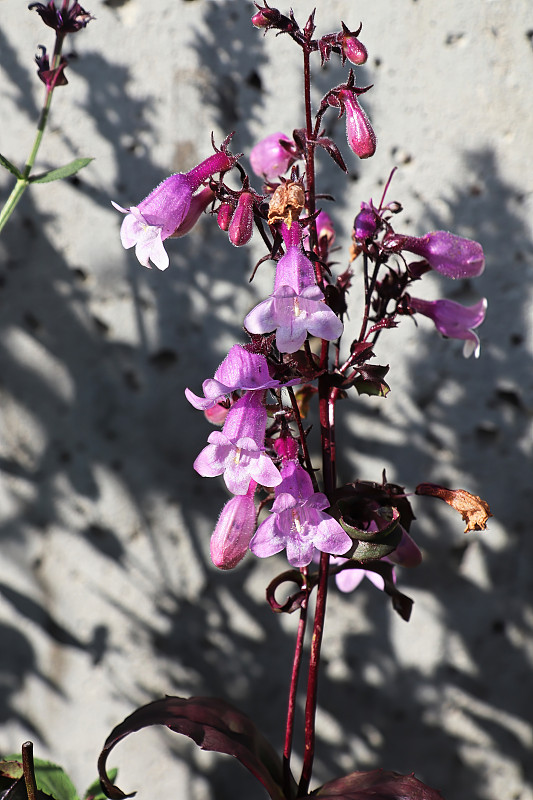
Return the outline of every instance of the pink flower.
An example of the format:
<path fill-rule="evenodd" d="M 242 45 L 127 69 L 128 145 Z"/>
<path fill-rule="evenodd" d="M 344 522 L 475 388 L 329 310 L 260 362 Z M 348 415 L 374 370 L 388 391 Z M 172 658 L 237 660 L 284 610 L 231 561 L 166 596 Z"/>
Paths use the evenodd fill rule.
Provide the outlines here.
<path fill-rule="evenodd" d="M 385 585 L 384 578 L 378 573 L 370 570 L 355 568 L 343 570 L 335 575 L 335 581 L 338 589 L 344 593 L 352 592 L 358 587 L 365 577 L 377 588 L 383 592 Z M 341 557 L 337 557 L 330 560 L 331 566 L 339 565 L 347 562 L 348 560 Z"/>
<path fill-rule="evenodd" d="M 256 518 L 256 512 L 253 498 L 256 488 L 255 482 L 251 480 L 248 492 L 244 495 L 238 495 L 229 500 L 222 509 L 216 526 L 211 538 L 210 549 L 212 561 L 218 567 L 222 569 L 232 569 L 240 562 L 246 553 L 255 530 Z"/>
<path fill-rule="evenodd" d="M 346 132 L 348 144 L 352 150 L 359 158 L 364 159 L 370 157 L 375 153 L 377 141 L 376 137 L 368 117 L 358 102 L 357 95 L 359 92 L 349 89 L 343 89 L 338 92 L 338 99 L 346 114 Z"/>
<path fill-rule="evenodd" d="M 216 371 L 214 377 L 204 381 L 202 387 L 204 394 L 204 398 L 196 395 L 189 389 L 185 389 L 185 394 L 190 403 L 199 410 L 205 410 L 214 406 L 221 400 L 236 390 L 253 391 L 281 386 L 280 381 L 271 378 L 265 356 L 249 352 L 246 348 L 240 345 L 234 345 Z M 296 382 L 291 380 L 287 385 Z"/>
<path fill-rule="evenodd" d="M 477 277 L 483 272 L 485 264 L 483 249 L 478 242 L 462 237 L 447 231 L 435 231 L 420 237 L 415 237 L 395 235 L 395 244 L 399 244 L 399 249 L 406 250 L 420 256 L 426 260 L 431 268 L 452 279 Z"/>
<path fill-rule="evenodd" d="M 433 301 L 427 301 L 416 298 L 410 298 L 410 306 L 413 311 L 420 313 L 432 319 L 437 329 L 443 336 L 465 340 L 463 355 L 467 358 L 473 354 L 477 358 L 480 352 L 480 344 L 478 336 L 474 331 L 484 320 L 488 301 L 484 298 L 474 305 L 466 307 L 456 302 L 444 299 Z"/>
<path fill-rule="evenodd" d="M 180 226 L 187 225 L 187 216 L 193 204 L 193 214 L 197 210 L 193 202 L 193 195 L 206 179 L 217 172 L 225 171 L 233 165 L 234 158 L 224 151 L 218 151 L 186 174 L 179 173 L 171 176 L 164 181 L 136 206 L 124 208 L 113 202 L 113 206 L 126 215 L 121 227 L 121 241 L 125 250 L 135 246 L 135 252 L 140 264 L 150 268 L 150 260 L 159 270 L 165 270 L 169 264 L 169 259 L 162 242 L 171 236 L 180 235 L 179 230 Z M 201 203 L 206 198 L 203 193 Z"/>
<path fill-rule="evenodd" d="M 274 291 L 272 295 L 249 312 L 244 322 L 245 327 L 251 334 L 263 334 L 276 330 L 276 346 L 281 353 L 294 353 L 301 347 L 309 334 L 329 341 L 339 338 L 343 330 L 343 324 L 330 307 L 325 304 L 323 293 L 316 283 L 312 264 L 302 251 L 300 241 L 301 234 L 298 224 L 293 224 L 289 230 L 283 223 L 282 230 L 287 250 L 277 264 Z"/>
<path fill-rule="evenodd" d="M 251 551 L 259 557 L 267 557 L 286 549 L 288 562 L 297 569 L 311 563 L 315 549 L 328 553 L 343 554 L 351 548 L 353 542 L 334 518 L 323 511 L 330 506 L 327 497 L 321 493 L 314 493 L 311 480 L 307 472 L 295 461 L 284 462 L 281 471 L 282 481 L 275 489 L 275 499 L 270 515 L 259 527 L 250 544 Z"/>
<path fill-rule="evenodd" d="M 279 176 L 284 174 L 287 170 L 294 158 L 290 152 L 280 144 L 280 140 L 287 142 L 291 141 L 285 134 L 277 132 L 268 136 L 256 144 L 252 149 L 250 153 L 250 163 L 255 174 L 260 177 L 264 177 L 269 181 L 275 181 Z"/>
<path fill-rule="evenodd" d="M 263 404 L 263 391 L 252 391 L 244 395 L 229 410 L 222 432 L 214 431 L 208 438 L 209 445 L 199 454 L 194 463 L 194 469 L 203 477 L 213 477 L 223 475 L 227 487 L 234 495 L 243 495 L 248 492 L 251 480 L 261 485 L 269 487 L 275 486 L 281 482 L 281 475 L 271 460 L 264 452 L 264 442 L 267 416 L 267 412 Z"/>

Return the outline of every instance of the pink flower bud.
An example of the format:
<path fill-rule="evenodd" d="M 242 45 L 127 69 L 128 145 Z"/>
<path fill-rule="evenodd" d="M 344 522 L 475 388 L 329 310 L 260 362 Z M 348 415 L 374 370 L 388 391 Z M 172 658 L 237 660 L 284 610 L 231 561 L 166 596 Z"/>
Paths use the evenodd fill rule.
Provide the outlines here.
<path fill-rule="evenodd" d="M 243 246 L 249 242 L 253 233 L 253 206 L 254 200 L 253 195 L 248 192 L 243 192 L 239 198 L 236 210 L 231 220 L 228 230 L 229 239 L 232 244 L 237 247 Z"/>
<path fill-rule="evenodd" d="M 228 230 L 234 211 L 234 206 L 230 203 L 222 203 L 218 211 L 217 219 L 217 223 L 220 229 L 224 231 Z"/>
<path fill-rule="evenodd" d="M 226 503 L 222 510 L 211 538 L 210 549 L 212 561 L 218 568 L 228 570 L 233 568 L 244 558 L 255 530 L 256 515 L 253 497 L 256 485 L 253 481 L 247 494 L 234 497 Z"/>
<path fill-rule="evenodd" d="M 335 241 L 335 233 L 333 223 L 330 217 L 325 211 L 321 211 L 318 215 L 316 221 L 317 231 L 317 235 L 319 242 L 324 238 L 327 240 L 327 244 L 329 248 Z"/>
<path fill-rule="evenodd" d="M 284 174 L 293 160 L 292 154 L 280 144 L 280 140 L 288 142 L 292 141 L 285 134 L 277 132 L 270 135 L 256 144 L 252 149 L 250 153 L 250 163 L 255 174 L 261 177 L 265 177 L 269 181 L 275 181 L 279 176 Z"/>
<path fill-rule="evenodd" d="M 357 32 L 351 32 L 343 22 L 343 31 L 341 39 L 341 46 L 343 57 L 346 58 L 355 65 L 362 65 L 367 62 L 368 53 L 366 48 L 356 36 L 360 32 L 361 26 Z"/>
<path fill-rule="evenodd" d="M 370 157 L 375 153 L 377 140 L 369 120 L 365 112 L 360 106 L 358 102 L 356 93 L 348 89 L 343 89 L 338 93 L 338 97 L 343 105 L 346 116 L 346 132 L 348 143 L 350 147 L 356 155 L 362 159 Z"/>

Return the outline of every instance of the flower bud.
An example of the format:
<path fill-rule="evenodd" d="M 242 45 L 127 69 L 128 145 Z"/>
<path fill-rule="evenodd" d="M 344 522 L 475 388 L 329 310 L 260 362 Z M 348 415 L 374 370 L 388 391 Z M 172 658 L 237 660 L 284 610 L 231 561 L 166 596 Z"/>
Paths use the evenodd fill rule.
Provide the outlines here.
<path fill-rule="evenodd" d="M 335 233 L 333 223 L 327 212 L 321 210 L 316 219 L 317 232 L 317 236 L 319 243 L 322 239 L 326 239 L 327 245 L 329 248 L 335 242 Z"/>
<path fill-rule="evenodd" d="M 296 459 L 298 452 L 298 442 L 291 436 L 282 434 L 274 443 L 274 449 L 277 455 L 284 461 L 291 461 Z"/>
<path fill-rule="evenodd" d="M 452 279 L 477 277 L 483 272 L 485 264 L 483 249 L 478 242 L 459 236 L 447 231 L 438 231 L 429 233 L 422 237 L 402 237 L 402 249 L 406 250 L 420 256 L 426 260 L 431 268 Z"/>
<path fill-rule="evenodd" d="M 239 198 L 236 210 L 231 220 L 228 230 L 229 239 L 232 244 L 237 247 L 243 246 L 249 242 L 253 233 L 253 206 L 254 200 L 253 195 L 248 192 L 242 192 Z"/>
<path fill-rule="evenodd" d="M 234 211 L 234 206 L 230 203 L 222 203 L 218 211 L 217 219 L 217 223 L 220 229 L 224 231 L 228 230 Z"/>
<path fill-rule="evenodd" d="M 278 177 L 286 172 L 290 164 L 294 159 L 290 152 L 280 144 L 280 140 L 288 142 L 292 141 L 285 134 L 277 132 L 270 135 L 256 144 L 252 149 L 250 153 L 250 163 L 255 174 L 260 177 L 264 177 L 269 181 L 275 181 Z"/>
<path fill-rule="evenodd" d="M 346 58 L 355 65 L 362 65 L 367 62 L 368 54 L 367 49 L 360 41 L 357 36 L 361 28 L 356 32 L 351 32 L 343 22 L 343 30 L 341 38 L 341 47 L 343 58 Z"/>
<path fill-rule="evenodd" d="M 360 106 L 358 102 L 356 93 L 348 89 L 343 89 L 338 93 L 338 97 L 343 105 L 346 116 L 346 132 L 348 143 L 353 152 L 362 159 L 370 157 L 375 153 L 377 140 L 369 120 L 365 112 Z"/>
<path fill-rule="evenodd" d="M 236 496 L 227 502 L 223 508 L 212 536 L 210 546 L 211 557 L 214 564 L 221 569 L 229 570 L 233 568 L 242 560 L 246 553 L 255 530 L 256 515 L 253 497 L 256 485 L 252 480 L 248 494 Z"/>
<path fill-rule="evenodd" d="M 378 228 L 379 218 L 377 214 L 369 204 L 363 202 L 361 205 L 361 210 L 354 220 L 354 232 L 356 239 L 363 241 L 374 236 Z"/>

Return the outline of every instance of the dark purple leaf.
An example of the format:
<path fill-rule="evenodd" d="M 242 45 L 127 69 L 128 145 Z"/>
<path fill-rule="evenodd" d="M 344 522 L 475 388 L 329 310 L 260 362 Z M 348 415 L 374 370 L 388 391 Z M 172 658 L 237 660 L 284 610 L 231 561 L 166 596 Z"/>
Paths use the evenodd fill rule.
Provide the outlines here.
<path fill-rule="evenodd" d="M 283 773 L 281 761 L 271 746 L 247 716 L 221 699 L 206 697 L 181 698 L 177 697 L 167 697 L 148 704 L 136 710 L 114 729 L 107 739 L 98 761 L 99 774 L 105 793 L 115 800 L 131 796 L 123 793 L 117 786 L 113 785 L 106 772 L 107 757 L 116 744 L 131 733 L 152 725 L 165 725 L 171 730 L 189 737 L 203 750 L 214 751 L 234 756 L 263 784 L 272 800 L 286 800 L 282 788 Z"/>
<path fill-rule="evenodd" d="M 326 137 L 321 137 L 317 140 L 317 144 L 325 149 L 338 166 L 345 172 L 349 172 L 339 149 L 333 140 Z"/>
<path fill-rule="evenodd" d="M 334 798 L 346 800 L 388 800 L 443 800 L 440 792 L 430 788 L 414 777 L 414 774 L 406 775 L 380 769 L 375 770 L 354 772 L 342 778 L 326 783 L 310 796 L 322 800 L 329 800 Z"/>

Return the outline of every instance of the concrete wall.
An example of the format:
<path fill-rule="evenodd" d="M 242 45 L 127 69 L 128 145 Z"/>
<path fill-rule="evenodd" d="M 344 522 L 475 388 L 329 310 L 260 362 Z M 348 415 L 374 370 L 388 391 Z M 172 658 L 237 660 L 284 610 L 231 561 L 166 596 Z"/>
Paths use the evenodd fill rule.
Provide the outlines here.
<path fill-rule="evenodd" d="M 255 301 L 267 294 L 271 277 L 266 269 L 250 287 L 250 268 L 262 254 L 260 243 L 238 250 L 206 219 L 187 238 L 170 244 L 171 267 L 164 273 L 146 270 L 119 244 L 119 219 L 109 200 L 130 206 L 171 172 L 187 169 L 210 154 L 210 131 L 218 141 L 235 129 L 234 149 L 247 152 L 258 136 L 303 125 L 298 52 L 285 37 L 264 36 L 248 24 L 254 5 L 244 0 L 95 0 L 88 8 L 98 18 L 65 46 L 78 55 L 69 68 L 69 86 L 58 90 L 38 164 L 43 170 L 85 154 L 96 158 L 77 180 L 39 186 L 26 194 L 0 241 L 0 751 L 15 751 L 30 737 L 38 755 L 61 762 L 82 791 L 95 776 L 97 755 L 110 729 L 137 705 L 165 694 L 219 694 L 233 701 L 280 747 L 296 618 L 275 618 L 264 602 L 264 587 L 285 565 L 283 558 L 245 562 L 231 574 L 221 574 L 209 563 L 209 536 L 226 496 L 220 481 L 200 479 L 190 466 L 210 430 L 182 396 L 185 385 L 197 390 L 235 341 L 242 341 L 241 320 Z M 482 241 L 488 259 L 485 274 L 469 284 L 424 279 L 424 297 L 446 296 L 467 303 L 486 295 L 489 303 L 480 361 L 463 361 L 460 343 L 441 340 L 429 322 L 381 339 L 379 357 L 391 366 L 391 395 L 383 401 L 353 397 L 339 407 L 342 478 L 379 480 L 382 472 L 411 489 L 425 479 L 465 488 L 488 499 L 495 515 L 486 534 L 463 536 L 460 519 L 443 504 L 416 502 L 414 536 L 424 551 L 424 564 L 415 571 L 399 570 L 398 585 L 416 600 L 411 623 L 398 619 L 382 595 L 367 582 L 350 597 L 332 592 L 320 700 L 317 781 L 376 765 L 416 774 L 454 800 L 525 800 L 532 797 L 533 627 L 530 518 L 533 385 L 531 194 L 533 18 L 530 0 L 317 0 L 317 25 L 324 32 L 363 21 L 363 37 L 371 56 L 359 82 L 375 84 L 363 101 L 379 137 L 378 152 L 369 162 L 358 162 L 344 144 L 343 122 L 330 123 L 350 166 L 349 182 L 324 158 L 320 167 L 321 190 L 337 195 L 334 215 L 345 262 L 351 224 L 362 200 L 379 196 L 392 166 L 399 165 L 389 196 L 404 204 L 402 231 L 416 233 L 443 227 Z M 263 794 L 232 759 L 202 754 L 175 736 L 146 731 L 121 745 L 111 763 L 120 765 L 120 785 L 145 800 L 157 794 L 196 800 Z M 52 34 L 20 0 L 0 0 L 1 152 L 21 164 L 31 146 L 42 91 L 31 61 L 38 43 L 51 47 Z M 315 80 L 316 97 L 345 78 L 336 59 Z M 302 21 L 314 3 L 294 0 L 295 14 Z M 12 182 L 3 173 L 0 188 L 6 197 Z"/>

